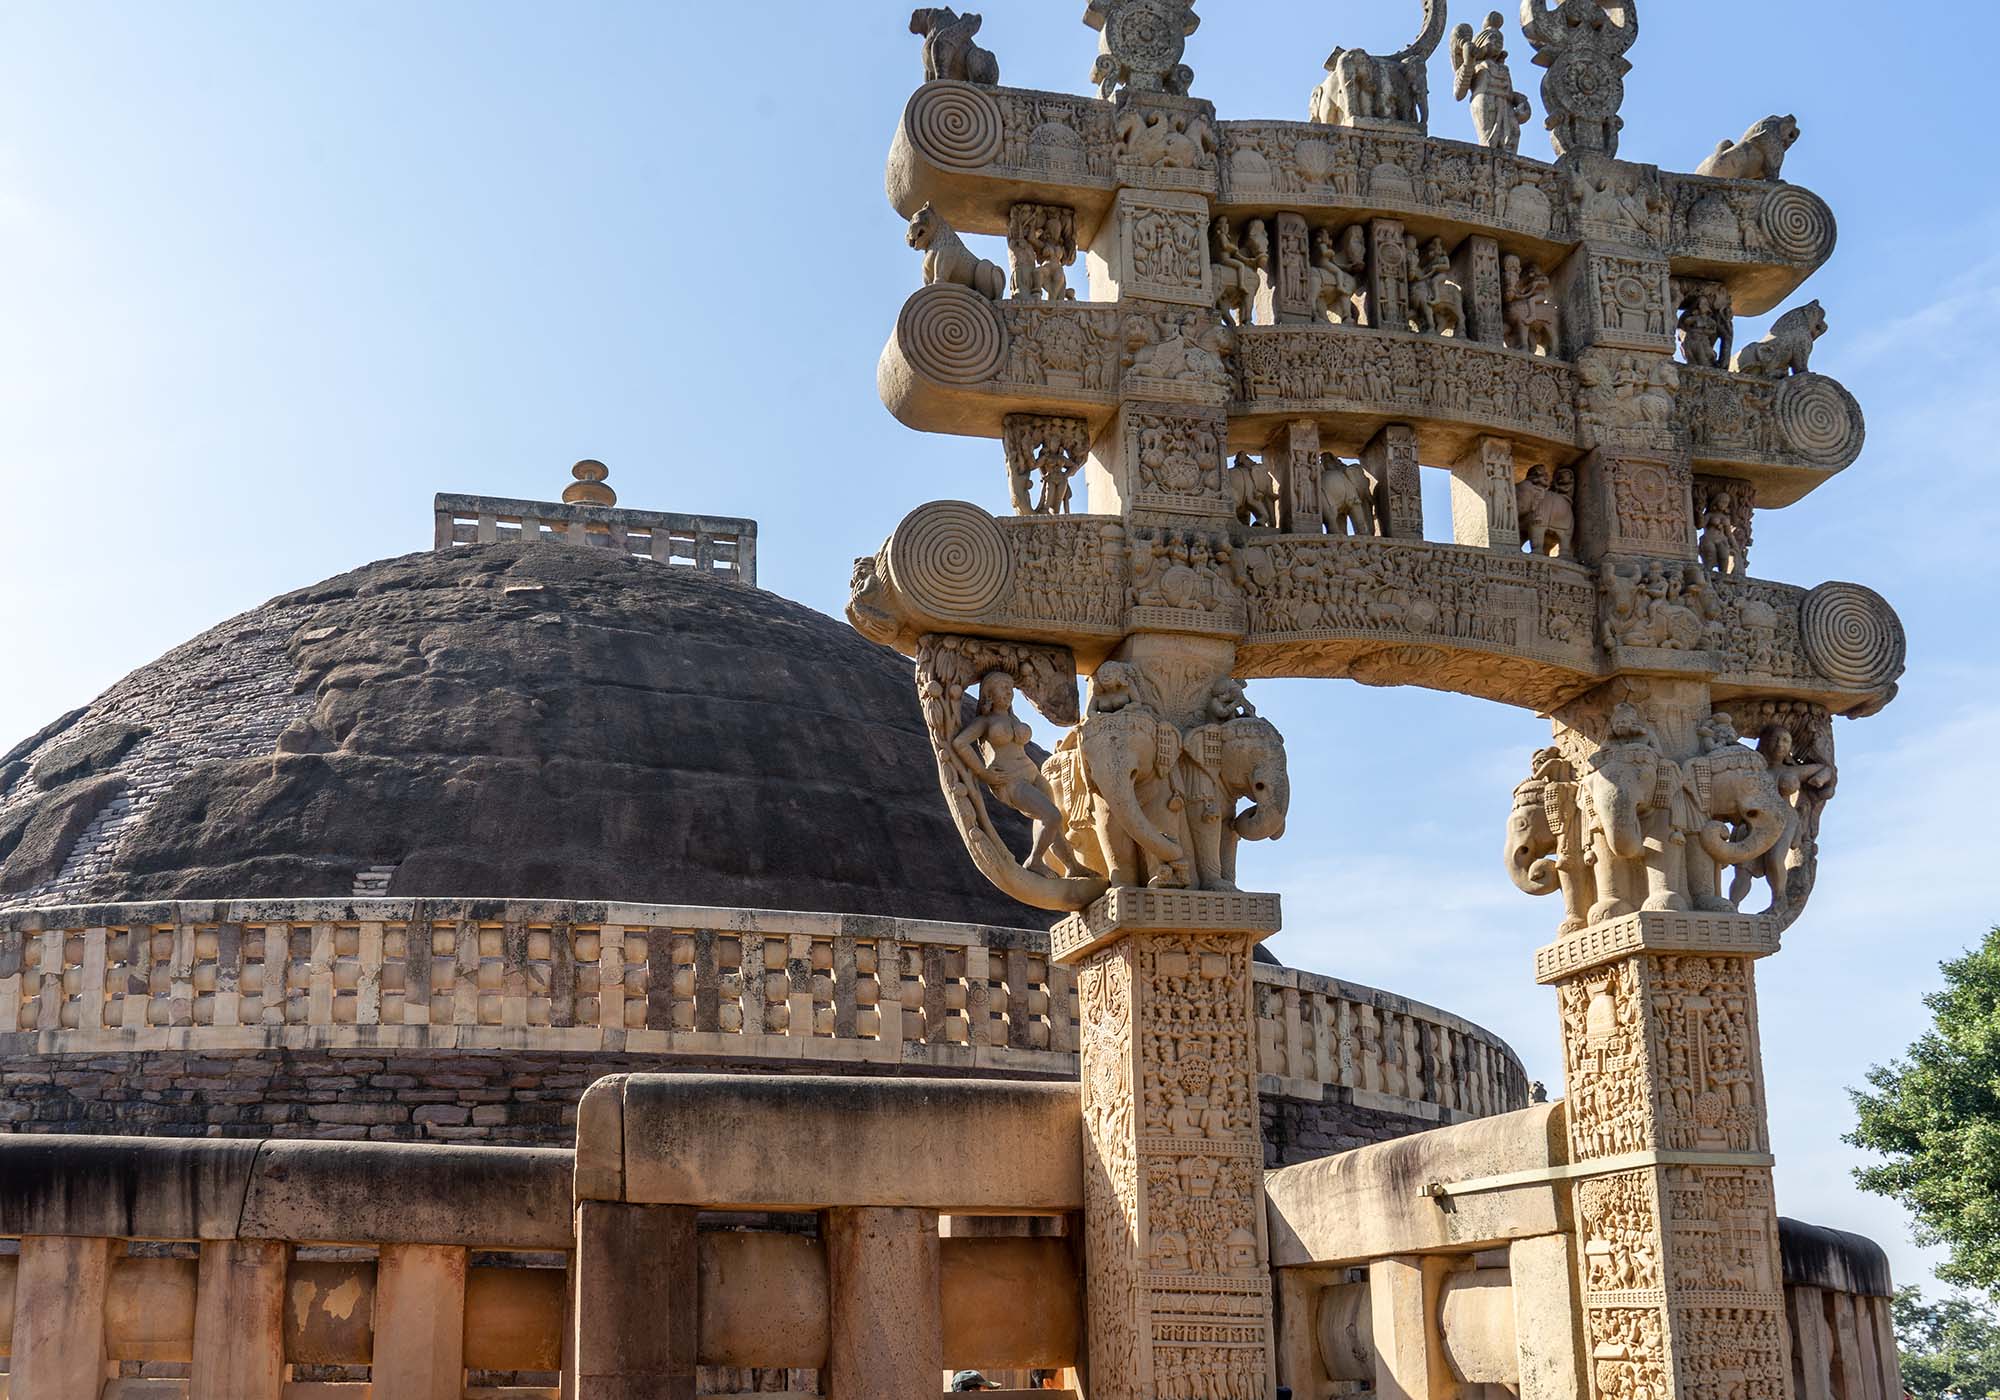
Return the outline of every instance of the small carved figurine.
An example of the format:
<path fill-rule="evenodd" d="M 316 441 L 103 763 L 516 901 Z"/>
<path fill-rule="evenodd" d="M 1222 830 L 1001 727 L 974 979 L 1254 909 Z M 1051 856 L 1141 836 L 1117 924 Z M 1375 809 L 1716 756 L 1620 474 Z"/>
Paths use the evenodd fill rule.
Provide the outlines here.
<path fill-rule="evenodd" d="M 1516 486 L 1517 512 L 1521 533 L 1528 552 L 1567 559 L 1572 556 L 1575 525 L 1574 507 L 1571 498 L 1573 474 L 1566 468 L 1552 478 L 1547 465 L 1530 466 L 1524 480 Z"/>
<path fill-rule="evenodd" d="M 1826 332 L 1827 325 L 1821 303 L 1815 300 L 1780 315 L 1764 338 L 1737 353 L 1732 367 L 1737 373 L 1772 379 L 1807 373 L 1814 342 Z"/>
<path fill-rule="evenodd" d="M 1246 224 L 1240 242 L 1227 216 L 1216 216 L 1211 227 L 1211 272 L 1216 291 L 1216 306 L 1226 319 L 1233 314 L 1237 325 L 1247 325 L 1253 320 L 1253 310 L 1263 277 L 1270 267 L 1270 248 L 1267 225 L 1261 220 L 1251 220 Z"/>
<path fill-rule="evenodd" d="M 1346 463 L 1332 453 L 1321 453 L 1320 458 L 1319 490 L 1322 522 L 1329 534 L 1371 537 L 1377 533 L 1372 484 L 1360 463 Z"/>
<path fill-rule="evenodd" d="M 1316 124 L 1353 126 L 1368 122 L 1387 122 L 1427 127 L 1429 113 L 1427 63 L 1445 34 L 1446 0 L 1424 0 L 1423 26 L 1413 43 L 1391 55 L 1378 57 L 1359 49 L 1334 48 L 1325 65 L 1329 76 L 1311 94 L 1308 119 Z"/>
<path fill-rule="evenodd" d="M 924 252 L 924 285 L 953 284 L 965 286 L 990 300 L 999 301 L 1005 293 L 1007 278 L 1005 271 L 996 264 L 978 257 L 967 248 L 957 234 L 928 202 L 910 220 L 906 237 L 910 247 Z"/>
<path fill-rule="evenodd" d="M 1067 285 L 1066 268 L 1074 263 L 1076 254 L 1073 210 L 1063 206 L 1017 203 L 1010 210 L 1008 238 L 1015 300 L 1075 301 L 1076 292 Z"/>
<path fill-rule="evenodd" d="M 1313 256 L 1308 277 L 1309 299 L 1316 314 L 1324 314 L 1336 325 L 1360 323 L 1360 296 L 1364 289 L 1367 252 L 1366 231 L 1361 224 L 1353 224 L 1337 236 L 1331 228 L 1318 229 L 1313 236 Z"/>
<path fill-rule="evenodd" d="M 982 15 L 969 13 L 962 17 L 949 7 L 916 8 L 911 19 L 909 32 L 923 36 L 923 62 L 926 81 L 953 80 L 989 86 L 998 85 L 1000 78 L 997 60 L 993 54 L 973 41 L 983 22 Z"/>
<path fill-rule="evenodd" d="M 1247 454 L 1238 453 L 1226 472 L 1234 513 L 1241 524 L 1253 527 L 1272 527 L 1275 523 L 1275 494 L 1268 474 L 1256 460 Z"/>
<path fill-rule="evenodd" d="M 1452 278 L 1450 256 L 1441 238 L 1434 237 L 1420 245 L 1414 235 L 1405 235 L 1405 243 L 1412 328 L 1419 333 L 1455 337 L 1461 332 L 1465 316 L 1463 288 Z"/>
<path fill-rule="evenodd" d="M 1736 545 L 1733 497 L 1727 490 L 1719 490 L 1712 495 L 1700 522 L 1700 531 L 1697 548 L 1700 561 L 1705 567 L 1718 574 L 1733 575 L 1742 571 L 1743 565 Z"/>
<path fill-rule="evenodd" d="M 1070 515 L 1073 494 L 1072 479 L 1084 464 L 1063 447 L 1051 445 L 1042 452 L 1037 463 L 1041 478 L 1041 494 L 1035 512 L 1046 515 Z"/>
<path fill-rule="evenodd" d="M 1737 142 L 1722 140 L 1714 152 L 1697 167 L 1696 174 L 1726 179 L 1780 181 L 1784 156 L 1801 134 L 1795 117 L 1772 115 L 1759 121 Z"/>
<path fill-rule="evenodd" d="M 1518 152 L 1520 129 L 1533 112 L 1527 97 L 1514 89 L 1507 63 L 1502 13 L 1494 11 L 1487 15 L 1484 27 L 1476 36 L 1470 24 L 1460 24 L 1452 33 L 1450 49 L 1454 74 L 1454 100 L 1464 100 L 1470 95 L 1470 110 L 1478 140 L 1486 147 L 1507 153 Z"/>
<path fill-rule="evenodd" d="M 1502 258 L 1504 343 L 1509 349 L 1528 349 L 1540 357 L 1554 353 L 1558 312 L 1552 300 L 1550 278 L 1537 264 L 1510 253 Z"/>
<path fill-rule="evenodd" d="M 1687 284 L 1679 307 L 1677 337 L 1684 362 L 1694 367 L 1709 368 L 1727 365 L 1731 357 L 1734 335 L 1733 305 L 1726 285 L 1719 282 L 1698 281 Z"/>

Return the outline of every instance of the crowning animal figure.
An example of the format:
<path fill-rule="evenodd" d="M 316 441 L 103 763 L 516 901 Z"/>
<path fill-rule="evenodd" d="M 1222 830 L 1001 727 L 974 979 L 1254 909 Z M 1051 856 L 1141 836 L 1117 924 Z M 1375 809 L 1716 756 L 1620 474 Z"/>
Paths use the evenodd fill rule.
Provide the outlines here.
<path fill-rule="evenodd" d="M 1826 332 L 1827 326 L 1821 302 L 1815 300 L 1780 315 L 1763 339 L 1737 352 L 1732 367 L 1737 373 L 1772 379 L 1807 373 L 1814 342 Z"/>
<path fill-rule="evenodd" d="M 1697 174 L 1727 179 L 1780 181 L 1784 156 L 1801 134 L 1795 117 L 1771 115 L 1755 123 L 1739 142 L 1721 141 L 1714 152 L 1697 167 Z"/>
<path fill-rule="evenodd" d="M 910 32 L 923 36 L 923 61 L 926 81 L 955 80 L 990 86 L 998 85 L 1000 76 L 997 60 L 993 54 L 973 41 L 983 22 L 983 16 L 972 13 L 961 16 L 949 7 L 916 8 L 910 23 Z"/>
<path fill-rule="evenodd" d="M 1401 122 L 1427 128 L 1429 95 L 1426 64 L 1445 34 L 1446 0 L 1425 0 L 1423 26 L 1414 43 L 1391 55 L 1378 57 L 1359 49 L 1334 48 L 1325 65 L 1329 77 L 1315 88 L 1310 99 L 1309 119 L 1316 124 L 1355 125 L 1365 121 Z"/>
<path fill-rule="evenodd" d="M 947 222 L 928 202 L 910 220 L 906 237 L 910 247 L 924 252 L 924 285 L 953 284 L 964 286 L 991 300 L 999 301 L 1005 293 L 1007 278 L 1005 270 L 971 252 Z"/>

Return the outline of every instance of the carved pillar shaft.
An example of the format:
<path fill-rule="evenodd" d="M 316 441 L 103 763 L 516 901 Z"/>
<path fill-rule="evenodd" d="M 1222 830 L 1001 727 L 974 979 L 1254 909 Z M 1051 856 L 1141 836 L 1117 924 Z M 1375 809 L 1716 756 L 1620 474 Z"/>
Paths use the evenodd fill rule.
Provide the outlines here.
<path fill-rule="evenodd" d="M 1755 1007 L 1753 961 L 1777 949 L 1776 926 L 1762 918 L 1708 913 L 1641 912 L 1597 924 L 1540 951 L 1537 980 L 1557 987 L 1562 1016 L 1571 1161 L 1604 1168 L 1574 1185 L 1590 1394 L 1603 1400 L 1621 1400 L 1640 1393 L 1700 1400 L 1791 1400 L 1792 1386 Z"/>
<path fill-rule="evenodd" d="M 1147 1400 L 1160 1395 L 1262 1395 L 1273 1388 L 1272 1304 L 1262 1185 L 1263 1154 L 1258 1115 L 1250 950 L 1279 925 L 1277 896 L 1118 888 L 1057 926 L 1051 938 L 1057 957 L 1077 968 L 1082 1020 L 1082 1105 L 1085 1127 L 1085 1223 L 1090 1373 L 1091 1400 Z"/>
<path fill-rule="evenodd" d="M 1452 274 L 1463 290 L 1467 317 L 1466 336 L 1493 345 L 1503 344 L 1505 337 L 1504 299 L 1500 255 L 1498 241 L 1486 235 L 1473 235 L 1461 244 L 1453 258 Z"/>
<path fill-rule="evenodd" d="M 1318 533 L 1323 527 L 1319 486 L 1320 437 L 1315 420 L 1295 418 L 1279 429 L 1265 446 L 1264 459 L 1277 491 L 1277 526 L 1284 533 Z"/>
<path fill-rule="evenodd" d="M 1370 327 L 1401 331 L 1409 329 L 1408 261 L 1404 239 L 1404 226 L 1399 220 L 1375 219 L 1369 222 L 1368 289 L 1366 299 L 1366 319 Z"/>
<path fill-rule="evenodd" d="M 1296 212 L 1280 212 L 1272 217 L 1272 265 L 1258 300 L 1257 320 L 1264 324 L 1292 325 L 1313 323 L 1317 318 L 1313 302 L 1313 271 L 1311 263 L 1311 231 L 1304 217 Z"/>
<path fill-rule="evenodd" d="M 1452 493 L 1454 540 L 1458 544 L 1491 549 L 1505 553 L 1519 553 L 1521 542 L 1515 487 L 1512 445 L 1504 439 L 1484 435 L 1452 470 Z"/>
<path fill-rule="evenodd" d="M 1362 464 L 1373 486 L 1379 534 L 1387 538 L 1411 540 L 1423 539 L 1423 506 L 1416 434 L 1409 425 L 1393 424 L 1381 429 L 1363 449 Z"/>

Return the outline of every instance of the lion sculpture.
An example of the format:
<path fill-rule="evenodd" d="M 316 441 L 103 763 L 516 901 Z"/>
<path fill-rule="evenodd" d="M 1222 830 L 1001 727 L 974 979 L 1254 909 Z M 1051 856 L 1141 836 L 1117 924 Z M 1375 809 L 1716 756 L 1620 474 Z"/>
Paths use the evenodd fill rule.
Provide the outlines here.
<path fill-rule="evenodd" d="M 910 31 L 923 37 L 923 58 L 926 81 L 953 80 L 989 86 L 997 86 L 1001 77 L 995 55 L 973 41 L 983 22 L 982 15 L 971 13 L 961 16 L 949 7 L 917 8 L 912 15 Z"/>
<path fill-rule="evenodd" d="M 953 284 L 965 286 L 989 300 L 1000 301 L 1006 290 L 1007 274 L 999 265 L 979 257 L 968 249 L 947 221 L 928 202 L 910 219 L 906 240 L 911 248 L 924 252 L 924 285 Z"/>
<path fill-rule="evenodd" d="M 1724 139 L 1712 154 L 1697 167 L 1697 175 L 1726 179 L 1780 181 L 1785 155 L 1801 134 L 1795 117 L 1772 115 L 1758 121 L 1737 143 Z"/>
<path fill-rule="evenodd" d="M 1816 300 L 1780 315 L 1763 339 L 1738 351 L 1732 368 L 1739 374 L 1772 379 L 1807 373 L 1814 342 L 1827 331 L 1827 325 L 1821 303 Z"/>

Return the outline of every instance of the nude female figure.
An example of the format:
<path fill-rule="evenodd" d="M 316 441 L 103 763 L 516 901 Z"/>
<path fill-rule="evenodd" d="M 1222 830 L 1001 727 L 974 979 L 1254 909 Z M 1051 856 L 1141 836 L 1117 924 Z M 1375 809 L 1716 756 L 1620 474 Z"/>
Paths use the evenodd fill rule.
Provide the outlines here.
<path fill-rule="evenodd" d="M 954 751 L 965 765 L 1003 803 L 1033 822 L 1033 846 L 1022 867 L 1043 874 L 1054 874 L 1043 857 L 1052 853 L 1066 872 L 1083 868 L 1063 832 L 1063 818 L 1038 767 L 1026 750 L 1033 730 L 1013 713 L 1015 686 L 1012 676 L 998 670 L 982 677 L 977 716 L 951 741 Z"/>

